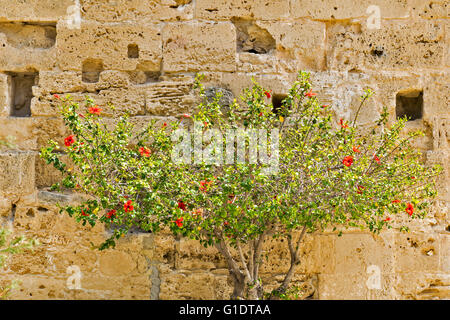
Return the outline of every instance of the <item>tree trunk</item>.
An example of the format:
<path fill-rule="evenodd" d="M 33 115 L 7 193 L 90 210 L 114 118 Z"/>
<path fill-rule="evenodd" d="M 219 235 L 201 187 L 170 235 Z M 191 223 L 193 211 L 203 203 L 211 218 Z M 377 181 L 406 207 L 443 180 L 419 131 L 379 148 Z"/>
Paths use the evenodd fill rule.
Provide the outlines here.
<path fill-rule="evenodd" d="M 231 270 L 230 269 L 230 274 L 233 280 L 234 288 L 233 292 L 231 296 L 231 300 L 241 300 L 245 299 L 246 284 L 245 277 L 242 273 L 237 275 Z"/>

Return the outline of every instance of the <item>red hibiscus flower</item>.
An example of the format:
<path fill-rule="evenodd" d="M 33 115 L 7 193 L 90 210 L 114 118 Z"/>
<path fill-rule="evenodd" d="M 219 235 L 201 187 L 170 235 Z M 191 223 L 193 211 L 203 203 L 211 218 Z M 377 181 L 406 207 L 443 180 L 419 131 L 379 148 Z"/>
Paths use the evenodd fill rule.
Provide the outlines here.
<path fill-rule="evenodd" d="M 411 176 L 410 179 L 415 179 L 415 177 L 413 176 Z"/>
<path fill-rule="evenodd" d="M 124 210 L 125 212 L 129 212 L 133 211 L 134 207 L 133 208 L 132 202 L 133 201 L 129 200 L 124 204 Z"/>
<path fill-rule="evenodd" d="M 201 184 L 200 189 L 201 191 L 206 192 L 208 187 L 210 186 L 212 182 L 205 179 L 205 180 L 200 181 L 200 186 Z"/>
<path fill-rule="evenodd" d="M 106 214 L 107 218 L 112 219 L 112 217 L 116 214 L 116 210 L 113 209 L 111 210 Z"/>
<path fill-rule="evenodd" d="M 183 209 L 181 210 L 186 211 L 186 205 L 182 200 L 178 200 L 178 208 Z"/>
<path fill-rule="evenodd" d="M 81 215 L 84 216 L 88 216 L 90 215 L 83 210 L 81 210 Z M 88 210 L 87 208 L 86 210 Z"/>
<path fill-rule="evenodd" d="M 165 121 L 163 124 L 163 127 L 167 127 L 167 123 Z"/>
<path fill-rule="evenodd" d="M 272 90 L 268 91 L 270 92 L 266 91 L 264 93 L 269 100 L 271 98 L 271 94 Z"/>
<path fill-rule="evenodd" d="M 344 128 L 348 128 L 348 124 L 345 123 L 344 125 L 344 121 L 343 118 L 340 118 L 340 122 L 341 128 L 346 129 Z"/>
<path fill-rule="evenodd" d="M 345 166 L 350 167 L 352 165 L 353 161 L 353 157 L 351 156 L 348 156 L 344 157 L 344 158 L 342 162 Z"/>
<path fill-rule="evenodd" d="M 74 143 L 75 143 L 75 139 L 73 135 L 71 135 L 67 137 L 64 140 L 64 142 L 65 146 L 69 147 L 70 146 Z"/>
<path fill-rule="evenodd" d="M 175 221 L 175 222 L 177 226 L 181 228 L 183 225 L 182 220 L 183 222 L 183 217 L 179 218 Z"/>
<path fill-rule="evenodd" d="M 225 226 L 228 226 L 229 224 L 228 220 L 227 222 L 226 220 L 224 223 Z"/>
<path fill-rule="evenodd" d="M 52 95 L 57 99 L 60 99 L 60 96 L 57 94 Z"/>
<path fill-rule="evenodd" d="M 414 207 L 413 204 L 409 203 L 408 202 L 406 209 L 405 209 L 407 213 L 408 213 L 411 217 L 414 211 Z"/>
<path fill-rule="evenodd" d="M 183 114 L 183 117 L 186 118 L 190 118 L 191 116 L 187 114 Z"/>
<path fill-rule="evenodd" d="M 310 91 L 306 93 L 305 92 L 305 96 L 310 98 L 317 95 L 317 94 L 312 92 L 312 89 L 310 89 Z"/>
<path fill-rule="evenodd" d="M 391 202 L 393 203 L 400 203 L 401 201 L 397 199 L 396 199 Z"/>
<path fill-rule="evenodd" d="M 263 116 L 263 112 L 260 112 L 259 115 L 260 117 Z"/>
<path fill-rule="evenodd" d="M 353 152 L 358 153 L 360 153 L 359 146 L 360 148 L 359 144 L 358 146 L 353 146 L 352 150 L 353 148 Z"/>
<path fill-rule="evenodd" d="M 358 194 L 362 194 L 364 189 L 365 189 L 365 187 L 360 185 L 358 187 L 358 191 L 357 192 Z"/>
<path fill-rule="evenodd" d="M 320 107 L 325 108 L 329 107 L 329 105 L 323 105 Z"/>
<path fill-rule="evenodd" d="M 376 164 L 380 164 L 380 159 L 376 156 L 378 155 L 374 155 L 374 160 L 378 163 Z"/>
<path fill-rule="evenodd" d="M 383 221 L 387 221 L 386 222 L 391 220 L 391 218 L 390 217 L 386 217 Z"/>
<path fill-rule="evenodd" d="M 148 149 L 144 147 L 140 147 L 139 150 L 139 151 L 141 155 L 142 156 L 146 157 L 150 157 L 151 151 Z"/>
<path fill-rule="evenodd" d="M 89 109 L 89 113 L 91 114 L 100 115 L 100 114 L 102 110 L 102 108 L 101 108 L 96 105 L 97 106 L 91 107 Z"/>

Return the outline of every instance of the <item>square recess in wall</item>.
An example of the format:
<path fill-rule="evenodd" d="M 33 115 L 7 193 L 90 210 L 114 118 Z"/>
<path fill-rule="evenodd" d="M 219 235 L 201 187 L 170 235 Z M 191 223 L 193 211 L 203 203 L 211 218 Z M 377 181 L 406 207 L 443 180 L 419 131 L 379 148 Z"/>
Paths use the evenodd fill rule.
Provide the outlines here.
<path fill-rule="evenodd" d="M 138 45 L 134 44 L 130 44 L 129 46 L 128 44 L 128 58 L 133 59 L 138 59 L 139 57 L 139 49 Z"/>
<path fill-rule="evenodd" d="M 397 93 L 396 98 L 396 117 L 401 118 L 405 116 L 410 120 L 414 120 L 421 119 L 423 114 L 423 90 L 409 90 L 407 91 L 401 91 Z"/>
<path fill-rule="evenodd" d="M 97 83 L 99 80 L 100 74 L 104 69 L 102 60 L 96 59 L 88 59 L 83 62 L 82 69 L 82 81 L 86 83 Z"/>
<path fill-rule="evenodd" d="M 32 88 L 37 82 L 38 76 L 38 72 L 29 72 L 27 73 L 9 73 L 11 80 L 11 86 L 10 90 L 11 96 L 11 101 L 10 116 L 15 117 L 31 117 L 31 101 L 33 97 Z"/>

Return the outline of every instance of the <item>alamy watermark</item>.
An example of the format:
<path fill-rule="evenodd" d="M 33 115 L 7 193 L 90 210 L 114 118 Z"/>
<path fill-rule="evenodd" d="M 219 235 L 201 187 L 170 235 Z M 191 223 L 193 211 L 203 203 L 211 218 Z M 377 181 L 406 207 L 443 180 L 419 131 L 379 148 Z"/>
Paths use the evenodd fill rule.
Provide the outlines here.
<path fill-rule="evenodd" d="M 73 266 L 68 266 L 66 270 L 66 273 L 70 275 L 66 281 L 66 285 L 69 290 L 78 290 L 82 289 L 81 285 L 81 281 L 82 275 L 80 268 L 76 265 L 71 265 Z"/>
<path fill-rule="evenodd" d="M 172 151 L 172 162 L 179 164 L 203 164 L 220 166 L 231 164 L 260 164 L 264 174 L 276 174 L 279 169 L 279 128 L 274 128 L 269 131 L 264 128 L 255 129 L 250 127 L 246 129 L 239 127 L 235 129 L 228 129 L 224 132 L 214 128 L 204 130 L 203 123 L 195 121 L 194 126 L 189 129 L 178 129 L 173 132 L 171 138 L 175 145 Z"/>
<path fill-rule="evenodd" d="M 370 15 L 367 20 L 367 28 L 370 29 L 380 29 L 381 27 L 381 11 L 379 6 L 375 5 L 371 5 L 367 8 L 366 13 Z"/>

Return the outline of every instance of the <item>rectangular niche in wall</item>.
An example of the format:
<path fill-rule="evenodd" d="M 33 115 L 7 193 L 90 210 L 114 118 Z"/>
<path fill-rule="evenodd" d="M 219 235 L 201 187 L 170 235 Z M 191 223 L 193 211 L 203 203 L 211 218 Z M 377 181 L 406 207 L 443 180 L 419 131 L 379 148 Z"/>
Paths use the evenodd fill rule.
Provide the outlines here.
<path fill-rule="evenodd" d="M 397 93 L 396 98 L 396 117 L 401 118 L 405 116 L 410 120 L 422 119 L 423 109 L 423 90 L 409 90 L 407 91 L 401 91 Z"/>
<path fill-rule="evenodd" d="M 128 58 L 132 59 L 136 59 L 139 58 L 139 49 L 138 45 L 134 44 L 130 44 L 129 46 L 128 44 Z"/>
<path fill-rule="evenodd" d="M 27 117 L 31 116 L 31 101 L 33 97 L 32 88 L 36 83 L 37 85 L 38 73 L 36 72 L 30 72 L 28 73 L 8 73 L 11 77 L 11 103 L 10 116 L 17 117 Z"/>
<path fill-rule="evenodd" d="M 96 59 L 88 59 L 83 62 L 82 69 L 82 81 L 86 83 L 95 83 L 99 81 L 100 73 L 104 70 L 103 68 L 103 64 L 102 60 Z"/>

